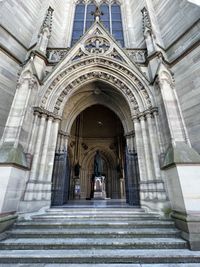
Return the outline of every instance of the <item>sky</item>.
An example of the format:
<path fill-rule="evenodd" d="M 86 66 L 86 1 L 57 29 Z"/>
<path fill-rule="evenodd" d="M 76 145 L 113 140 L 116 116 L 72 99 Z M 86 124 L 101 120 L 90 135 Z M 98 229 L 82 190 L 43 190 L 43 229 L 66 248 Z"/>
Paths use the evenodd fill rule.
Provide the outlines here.
<path fill-rule="evenodd" d="M 191 2 L 195 4 L 200 5 L 200 0 L 189 0 L 189 2 Z"/>

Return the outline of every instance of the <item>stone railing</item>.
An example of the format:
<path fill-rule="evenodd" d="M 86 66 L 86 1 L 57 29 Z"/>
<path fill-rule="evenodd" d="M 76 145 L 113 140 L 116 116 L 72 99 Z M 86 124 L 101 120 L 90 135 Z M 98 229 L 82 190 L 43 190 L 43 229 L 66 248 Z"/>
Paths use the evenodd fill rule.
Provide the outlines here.
<path fill-rule="evenodd" d="M 57 63 L 63 59 L 70 49 L 71 48 L 48 48 L 47 51 L 47 55 L 48 61 L 51 63 L 55 63 L 53 64 Z"/>
<path fill-rule="evenodd" d="M 47 51 L 47 56 L 49 63 L 55 64 L 57 63 L 63 59 L 70 49 L 71 48 L 48 48 Z M 126 51 L 130 57 L 135 63 L 140 64 L 144 64 L 146 61 L 146 55 L 147 53 L 145 49 L 126 49 Z"/>
<path fill-rule="evenodd" d="M 127 52 L 131 59 L 136 63 L 141 64 L 146 62 L 147 53 L 146 49 L 126 49 Z"/>

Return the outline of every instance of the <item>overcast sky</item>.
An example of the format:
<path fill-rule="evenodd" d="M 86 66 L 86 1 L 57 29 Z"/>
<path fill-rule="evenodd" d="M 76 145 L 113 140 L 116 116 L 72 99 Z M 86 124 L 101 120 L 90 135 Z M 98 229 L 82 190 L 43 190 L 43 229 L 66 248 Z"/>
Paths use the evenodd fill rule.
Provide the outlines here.
<path fill-rule="evenodd" d="M 194 4 L 200 5 L 200 0 L 189 0 L 189 2 L 196 3 Z"/>

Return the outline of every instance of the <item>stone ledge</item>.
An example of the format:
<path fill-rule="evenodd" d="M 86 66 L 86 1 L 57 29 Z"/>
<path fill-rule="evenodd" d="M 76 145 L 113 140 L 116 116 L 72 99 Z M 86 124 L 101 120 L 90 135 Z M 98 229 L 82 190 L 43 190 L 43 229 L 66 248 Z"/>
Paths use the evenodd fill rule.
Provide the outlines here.
<path fill-rule="evenodd" d="M 161 169 L 166 169 L 177 164 L 199 164 L 200 166 L 200 155 L 191 147 L 185 143 L 183 142 L 177 142 L 175 146 L 171 145 L 168 148 L 166 153 L 162 164 L 161 165 Z"/>
<path fill-rule="evenodd" d="M 180 212 L 174 211 L 173 212 L 170 218 L 174 219 L 176 227 L 180 230 L 181 230 L 181 234 L 182 238 L 188 241 L 189 246 L 191 250 L 200 251 L 200 214 L 185 214 Z"/>
<path fill-rule="evenodd" d="M 3 144 L 0 148 L 0 164 L 3 165 L 8 165 L 12 164 L 23 168 L 28 168 L 28 166 L 26 156 L 23 150 L 23 148 L 19 143 L 17 147 L 14 147 L 14 144 L 10 142 L 6 142 L 8 143 L 3 143 Z"/>
<path fill-rule="evenodd" d="M 12 212 L 10 213 L 8 213 L 0 214 L 0 239 L 1 239 L 3 235 L 2 234 L 3 232 L 12 226 L 17 219 L 18 217 L 19 216 Z"/>

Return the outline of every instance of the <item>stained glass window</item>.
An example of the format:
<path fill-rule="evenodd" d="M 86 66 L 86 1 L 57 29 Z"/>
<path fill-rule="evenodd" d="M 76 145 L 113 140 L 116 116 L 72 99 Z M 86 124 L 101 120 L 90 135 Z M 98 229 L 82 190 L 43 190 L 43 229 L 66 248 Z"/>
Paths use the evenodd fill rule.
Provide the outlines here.
<path fill-rule="evenodd" d="M 101 11 L 103 14 L 100 19 L 104 26 L 121 45 L 123 48 L 124 46 L 124 40 L 123 29 L 121 13 L 121 8 L 119 4 L 115 3 L 111 4 L 103 3 L 100 7 Z M 92 15 L 92 12 L 94 12 L 96 8 L 95 4 L 91 2 L 92 3 L 86 4 L 80 3 L 76 5 L 74 20 L 72 38 L 72 45 L 74 45 L 86 31 L 90 28 L 94 21 L 94 15 Z"/>

